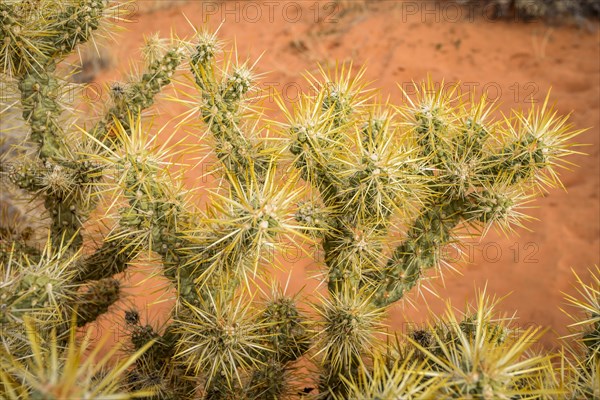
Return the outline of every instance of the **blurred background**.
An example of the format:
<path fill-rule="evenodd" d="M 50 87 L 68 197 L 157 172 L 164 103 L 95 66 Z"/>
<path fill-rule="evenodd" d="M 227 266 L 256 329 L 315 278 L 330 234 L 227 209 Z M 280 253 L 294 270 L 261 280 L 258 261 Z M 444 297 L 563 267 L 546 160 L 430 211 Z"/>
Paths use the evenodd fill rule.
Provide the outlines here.
<path fill-rule="evenodd" d="M 597 0 L 576 2 L 541 0 L 532 5 L 519 0 L 469 1 L 389 1 L 381 0 L 315 1 L 199 1 L 136 0 L 118 9 L 118 25 L 123 29 L 116 42 L 104 41 L 99 54 L 90 48 L 82 51 L 84 69 L 72 79 L 100 87 L 126 77 L 133 65 L 141 65 L 140 48 L 149 35 L 191 37 L 195 28 L 219 29 L 218 37 L 230 45 L 236 44 L 239 59 L 259 60 L 255 68 L 262 76 L 259 85 L 269 93 L 280 92 L 287 103 L 293 103 L 299 90 L 306 90 L 303 73 L 316 71 L 318 65 L 328 66 L 351 61 L 355 69 L 366 66 L 366 79 L 394 104 L 402 104 L 403 96 L 399 86 L 407 90 L 413 81 L 418 82 L 430 76 L 435 83 L 456 84 L 460 93 L 465 94 L 472 90 L 496 103 L 498 117 L 514 108 L 527 109 L 534 102 L 543 101 L 548 91 L 560 114 L 572 113 L 571 122 L 578 129 L 589 129 L 576 139 L 587 146 L 578 149 L 588 154 L 569 159 L 578 166 L 561 173 L 565 189 L 552 190 L 533 203 L 529 212 L 535 219 L 508 237 L 491 230 L 482 240 L 467 239 L 465 260 L 456 263 L 457 253 L 450 250 L 447 257 L 458 272 L 448 269 L 443 280 L 438 278 L 429 283 L 437 295 L 424 291 L 395 306 L 389 314 L 392 330 L 402 330 L 407 324 L 423 322 L 428 307 L 435 311 L 443 310 L 445 298 L 462 309 L 465 301 L 473 300 L 477 289 L 487 286 L 487 291 L 500 297 L 509 295 L 500 305 L 508 314 L 517 313 L 519 326 L 537 324 L 551 328 L 542 344 L 552 348 L 554 334 L 565 334 L 569 320 L 561 311 L 563 292 L 574 293 L 572 268 L 586 281 L 588 267 L 600 263 L 600 154 L 600 36 Z M 319 262 L 304 256 L 286 262 L 286 271 L 277 272 L 283 282 L 291 274 L 289 292 L 303 291 L 308 297 L 318 283 L 312 278 L 320 267 Z M 129 292 L 133 295 L 128 300 L 148 309 L 147 318 L 161 320 L 161 305 L 152 304 L 160 295 L 148 293 L 148 282 L 135 286 L 141 279 L 132 274 Z M 157 129 L 187 109 L 177 103 L 158 100 L 153 130 Z M 265 104 L 268 118 L 279 118 L 273 97 L 268 95 Z"/>

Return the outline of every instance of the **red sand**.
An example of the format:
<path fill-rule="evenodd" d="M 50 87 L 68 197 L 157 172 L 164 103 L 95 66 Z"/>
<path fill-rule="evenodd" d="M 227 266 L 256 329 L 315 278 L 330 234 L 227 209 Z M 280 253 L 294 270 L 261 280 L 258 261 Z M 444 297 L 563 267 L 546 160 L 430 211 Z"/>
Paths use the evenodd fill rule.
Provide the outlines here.
<path fill-rule="evenodd" d="M 500 296 L 513 292 L 500 306 L 507 312 L 517 312 L 522 327 L 532 323 L 548 327 L 563 335 L 569 319 L 558 308 L 564 304 L 562 292 L 573 293 L 571 267 L 586 278 L 587 268 L 600 262 L 599 166 L 600 100 L 600 36 L 597 22 L 584 29 L 574 27 L 550 27 L 540 23 L 493 22 L 479 15 L 473 20 L 457 18 L 456 9 L 427 7 L 417 2 L 406 3 L 382 1 L 345 9 L 333 7 L 334 3 L 298 2 L 228 2 L 187 2 L 154 12 L 130 15 L 132 22 L 122 24 L 130 31 L 120 36 L 117 44 L 108 46 L 113 58 L 117 61 L 116 70 L 100 75 L 98 81 L 112 80 L 124 75 L 131 58 L 138 58 L 143 36 L 159 31 L 162 36 L 168 36 L 173 29 L 179 37 L 190 37 L 192 30 L 183 13 L 197 26 L 210 14 L 208 26 L 214 29 L 224 20 L 218 37 L 231 43 L 236 42 L 240 59 L 262 57 L 257 66 L 258 72 L 269 72 L 262 82 L 293 97 L 304 70 L 315 70 L 317 64 L 352 60 L 355 66 L 368 65 L 366 77 L 396 104 L 401 102 L 401 93 L 396 84 L 405 85 L 431 76 L 435 82 L 463 82 L 463 90 L 473 87 L 502 103 L 498 109 L 505 112 L 512 108 L 528 108 L 530 96 L 541 102 L 549 89 L 560 113 L 573 112 L 572 123 L 578 128 L 591 128 L 577 139 L 591 146 L 582 149 L 590 155 L 571 157 L 580 168 L 561 174 L 569 194 L 557 189 L 537 201 L 530 214 L 537 219 L 526 224 L 531 231 L 520 229 L 508 238 L 490 232 L 484 239 L 470 243 L 472 253 L 466 265 L 458 266 L 462 276 L 450 271 L 445 275 L 445 287 L 437 288 L 440 299 L 453 299 L 453 304 L 460 307 L 475 298 L 475 288 L 487 287 L 488 292 Z M 309 259 L 289 265 L 292 275 L 290 293 L 307 284 L 304 294 L 311 294 L 316 282 L 310 279 L 315 262 Z M 390 313 L 392 329 L 400 329 L 406 321 L 423 321 L 426 302 L 413 296 L 417 308 L 395 306 Z M 185 110 L 160 100 L 158 106 L 162 115 L 157 125 Z M 443 302 L 426 294 L 431 309 L 442 310 Z M 152 319 L 165 320 L 157 308 L 148 312 Z M 551 346 L 553 334 L 547 334 L 543 343 Z M 131 293 L 148 293 L 144 287 L 137 287 Z M 142 306 L 148 299 L 136 298 L 135 302 Z M 288 271 L 279 274 L 284 281 Z"/>

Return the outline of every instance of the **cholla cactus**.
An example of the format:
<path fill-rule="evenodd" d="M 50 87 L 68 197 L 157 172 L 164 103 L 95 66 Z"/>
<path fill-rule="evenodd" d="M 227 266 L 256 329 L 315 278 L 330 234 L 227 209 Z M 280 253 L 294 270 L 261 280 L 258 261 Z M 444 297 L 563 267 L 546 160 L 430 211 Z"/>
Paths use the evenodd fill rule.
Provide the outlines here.
<path fill-rule="evenodd" d="M 79 0 L 61 3 L 12 0 L 0 4 L 2 87 L 14 87 L 17 97 L 2 99 L 23 113 L 11 123 L 37 151 L 21 155 L 1 169 L 11 182 L 46 207 L 38 212 L 47 222 L 48 239 L 41 249 L 26 236 L 2 232 L 0 301 L 2 322 L 11 332 L 2 336 L 1 393 L 10 398 L 37 398 L 43 389 L 47 398 L 142 396 L 149 399 L 279 399 L 304 395 L 322 399 L 357 398 L 531 398 L 559 394 L 549 357 L 532 354 L 528 345 L 539 336 L 535 329 L 511 336 L 510 326 L 494 317 L 492 304 L 482 295 L 477 309 L 457 318 L 453 313 L 391 346 L 384 327 L 386 309 L 419 287 L 428 271 L 443 272 L 442 247 L 458 241 L 461 227 L 483 234 L 494 225 L 508 232 L 526 218 L 520 207 L 541 190 L 561 185 L 557 174 L 573 151 L 571 139 L 579 133 L 546 102 L 497 121 L 485 99 L 465 99 L 430 82 L 415 86 L 419 94 L 399 107 L 380 100 L 348 64 L 307 77 L 312 88 L 290 109 L 279 99 L 286 120 L 276 124 L 264 122 L 260 109 L 250 101 L 261 97 L 252 64 L 225 52 L 214 34 L 198 31 L 191 40 L 147 38 L 144 71 L 111 88 L 111 100 L 92 125 L 78 122 L 79 115 L 60 101 L 67 84 L 56 66 L 101 27 L 109 5 L 101 0 Z M 97 320 L 121 298 L 121 284 L 116 277 L 130 265 L 158 258 L 161 266 L 154 273 L 167 279 L 175 295 L 173 311 L 162 327 L 142 323 L 137 309 L 126 310 L 122 323 L 134 356 L 120 363 L 113 375 L 102 372 L 105 362 L 81 361 L 75 342 L 75 329 Z M 201 210 L 192 191 L 186 190 L 177 145 L 152 134 L 141 114 L 152 106 L 161 89 L 182 74 L 188 78 L 174 100 L 190 107 L 178 123 L 213 148 L 217 161 L 215 186 L 207 190 L 211 201 Z M 323 291 L 310 312 L 297 297 L 273 283 L 270 293 L 256 294 L 274 263 L 273 252 L 292 243 L 302 249 L 308 244 L 323 248 Z M 100 243 L 91 231 L 105 227 Z M 299 373 L 308 361 L 312 366 L 307 374 Z M 303 389 L 294 387 L 302 381 L 313 382 Z M 43 369 L 48 358 L 51 371 Z"/>

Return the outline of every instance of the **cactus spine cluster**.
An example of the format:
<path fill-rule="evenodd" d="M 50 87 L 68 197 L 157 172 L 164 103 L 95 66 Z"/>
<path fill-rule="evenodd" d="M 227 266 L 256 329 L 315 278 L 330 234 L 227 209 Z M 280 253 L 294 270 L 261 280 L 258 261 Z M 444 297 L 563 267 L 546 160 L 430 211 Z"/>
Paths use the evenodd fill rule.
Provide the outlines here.
<path fill-rule="evenodd" d="M 403 338 L 386 338 L 384 323 L 387 309 L 420 284 L 430 271 L 442 272 L 442 247 L 458 242 L 465 228 L 482 235 L 493 225 L 509 232 L 526 218 L 520 207 L 541 190 L 559 185 L 558 172 L 578 132 L 546 102 L 497 121 L 485 99 L 465 99 L 430 82 L 416 86 L 419 95 L 400 107 L 383 101 L 363 83 L 363 76 L 347 65 L 307 77 L 311 87 L 290 110 L 283 99 L 278 99 L 286 120 L 276 123 L 265 121 L 255 100 L 261 96 L 253 66 L 224 51 L 215 34 L 198 30 L 191 40 L 149 38 L 145 50 L 145 71 L 111 87 L 111 101 L 93 123 L 78 121 L 79 114 L 61 102 L 61 95 L 70 85 L 60 71 L 65 57 L 100 31 L 111 6 L 102 0 L 78 0 L 56 3 L 43 0 L 11 0 L 0 3 L 0 55 L 3 88 L 14 87 L 2 101 L 21 112 L 20 118 L 2 108 L 36 151 L 3 162 L 2 172 L 10 182 L 46 207 L 38 213 L 47 221 L 47 241 L 38 247 L 18 226 L 2 226 L 0 299 L 2 331 L 0 371 L 0 395 L 10 399 L 117 398 L 178 399 L 281 399 L 307 397 L 322 399 L 549 398 L 583 390 L 597 394 L 598 287 L 584 285 L 592 313 L 589 332 L 583 336 L 585 351 L 573 350 L 572 360 L 560 378 L 553 371 L 553 357 L 534 354 L 530 347 L 540 330 L 518 331 L 494 313 L 495 303 L 482 293 L 476 307 L 458 316 L 452 312 Z M 123 296 L 119 274 L 136 264 L 158 260 L 156 273 L 168 281 L 176 297 L 168 322 L 159 327 L 141 319 L 138 310 L 130 309 L 121 316 L 130 355 L 108 369 L 111 353 L 102 358 L 99 345 L 84 359 L 89 342 L 76 340 L 75 330 L 96 321 Z M 187 190 L 179 164 L 177 144 L 151 133 L 142 114 L 154 104 L 157 95 L 177 78 L 180 90 L 174 100 L 190 107 L 177 124 L 200 143 L 184 154 L 200 153 L 208 142 L 217 160 L 214 186 L 206 191 L 210 201 L 202 209 L 194 192 Z M 272 254 L 292 242 L 296 247 L 317 246 L 323 250 L 323 289 L 309 311 L 299 297 L 271 281 Z M 100 214 L 106 228 L 100 242 L 91 233 Z"/>

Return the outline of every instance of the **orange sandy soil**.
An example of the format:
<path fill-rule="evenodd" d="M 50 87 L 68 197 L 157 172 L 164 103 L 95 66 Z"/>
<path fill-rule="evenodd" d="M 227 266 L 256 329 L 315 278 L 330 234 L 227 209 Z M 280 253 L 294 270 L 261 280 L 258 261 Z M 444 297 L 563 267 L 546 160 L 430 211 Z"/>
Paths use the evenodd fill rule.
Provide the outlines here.
<path fill-rule="evenodd" d="M 332 8 L 333 3 L 321 3 L 318 21 L 314 1 L 271 2 L 271 16 L 269 6 L 255 2 L 209 2 L 192 1 L 169 4 L 141 2 L 122 12 L 130 15 L 131 23 L 121 23 L 128 31 L 107 47 L 114 61 L 113 67 L 97 76 L 97 82 L 109 82 L 124 76 L 131 59 L 137 60 L 144 36 L 156 32 L 168 37 L 172 30 L 180 37 L 189 37 L 193 32 L 183 13 L 198 27 L 208 14 L 212 14 L 208 26 L 213 30 L 224 20 L 218 36 L 232 44 L 235 40 L 240 57 L 254 60 L 262 55 L 257 67 L 258 73 L 267 73 L 262 81 L 277 90 L 288 88 L 287 97 L 294 97 L 296 84 L 303 85 L 302 73 L 315 70 L 318 64 L 352 61 L 355 66 L 367 65 L 366 78 L 396 105 L 403 100 L 397 82 L 406 87 L 412 80 L 419 81 L 430 75 L 435 82 L 463 82 L 462 89 L 487 87 L 488 96 L 498 99 L 499 111 L 529 107 L 529 97 L 541 102 L 549 89 L 560 113 L 574 112 L 571 121 L 578 128 L 589 128 L 577 141 L 590 145 L 582 149 L 589 155 L 570 158 L 580 167 L 561 175 L 568 193 L 556 188 L 537 201 L 529 213 L 537 219 L 527 223 L 528 230 L 520 229 L 508 238 L 492 231 L 484 239 L 471 241 L 472 255 L 458 266 L 459 273 L 448 271 L 444 276 L 445 288 L 439 278 L 432 283 L 441 299 L 425 293 L 424 298 L 412 295 L 416 307 L 397 305 L 391 309 L 389 322 L 393 330 L 402 330 L 403 323 L 424 321 L 427 302 L 433 310 L 443 310 L 443 299 L 452 299 L 454 305 L 463 308 L 465 301 L 474 301 L 476 288 L 487 286 L 487 292 L 501 296 L 511 293 L 501 304 L 500 309 L 509 313 L 517 312 L 520 326 L 539 324 L 564 335 L 569 320 L 559 309 L 564 303 L 562 292 L 574 293 L 571 267 L 587 280 L 587 268 L 600 262 L 599 234 L 600 40 L 598 23 L 591 23 L 585 27 L 550 27 L 541 23 L 494 22 L 479 14 L 471 21 L 466 13 L 457 19 L 455 10 L 440 8 L 428 15 L 421 4 L 416 13 L 401 2 L 384 1 L 363 3 L 346 2 L 345 8 Z M 287 265 L 288 270 L 278 273 L 283 282 L 291 271 L 290 294 L 306 285 L 303 294 L 311 295 L 317 283 L 311 277 L 319 267 L 311 258 Z M 149 304 L 157 295 L 148 296 L 147 283 L 127 290 L 132 294 L 121 307 L 132 301 L 142 307 L 148 305 L 148 319 L 164 321 L 167 317 L 162 311 L 167 307 Z M 159 100 L 156 108 L 160 114 L 155 127 L 184 111 L 179 105 Z M 555 334 L 549 331 L 541 342 L 552 348 Z M 301 6 L 302 16 L 297 22 L 297 6 Z M 267 102 L 267 106 L 276 109 L 275 102 Z M 258 8 L 263 15 L 256 19 Z"/>

